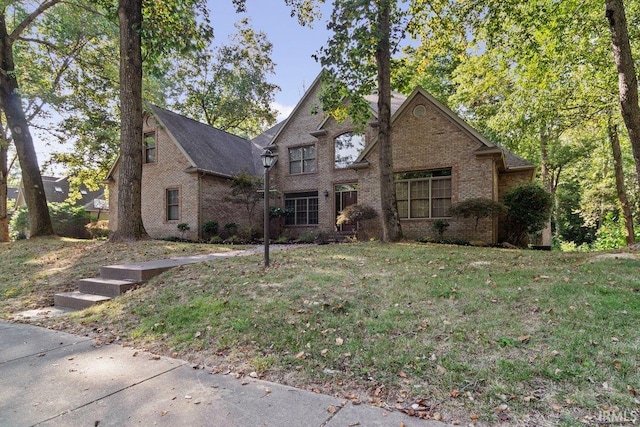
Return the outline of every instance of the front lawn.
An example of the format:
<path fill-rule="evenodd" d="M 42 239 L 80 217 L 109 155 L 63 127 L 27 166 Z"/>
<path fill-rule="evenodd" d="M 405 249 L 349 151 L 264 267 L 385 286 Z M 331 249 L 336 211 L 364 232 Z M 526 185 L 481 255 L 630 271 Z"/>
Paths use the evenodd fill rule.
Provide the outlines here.
<path fill-rule="evenodd" d="M 272 266 L 265 271 L 258 255 L 190 265 L 169 271 L 116 301 L 53 321 L 49 325 L 95 335 L 103 341 L 120 341 L 172 356 L 186 358 L 215 372 L 254 376 L 408 412 L 422 417 L 466 424 L 578 425 L 638 414 L 640 383 L 640 257 L 633 252 L 619 255 L 547 252 L 435 245 L 366 243 L 302 247 L 272 254 Z"/>

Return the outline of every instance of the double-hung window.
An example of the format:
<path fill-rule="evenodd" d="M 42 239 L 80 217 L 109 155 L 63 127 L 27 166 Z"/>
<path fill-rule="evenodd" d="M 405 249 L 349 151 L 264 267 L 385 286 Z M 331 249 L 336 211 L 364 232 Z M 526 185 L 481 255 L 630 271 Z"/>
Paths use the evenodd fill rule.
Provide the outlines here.
<path fill-rule="evenodd" d="M 180 209 L 179 190 L 174 188 L 166 190 L 166 217 L 167 221 L 175 221 L 179 220 Z"/>
<path fill-rule="evenodd" d="M 296 193 L 286 194 L 285 197 L 285 208 L 290 212 L 285 219 L 285 225 L 318 225 L 318 191 L 315 192 Z"/>
<path fill-rule="evenodd" d="M 289 174 L 299 174 L 316 172 L 315 146 L 313 145 L 298 147 L 289 149 Z"/>
<path fill-rule="evenodd" d="M 396 174 L 395 178 L 396 182 L 396 196 L 399 216 L 406 219 L 417 218 L 439 218 L 448 217 L 451 204 L 451 169 L 442 169 L 444 170 L 412 172 Z"/>

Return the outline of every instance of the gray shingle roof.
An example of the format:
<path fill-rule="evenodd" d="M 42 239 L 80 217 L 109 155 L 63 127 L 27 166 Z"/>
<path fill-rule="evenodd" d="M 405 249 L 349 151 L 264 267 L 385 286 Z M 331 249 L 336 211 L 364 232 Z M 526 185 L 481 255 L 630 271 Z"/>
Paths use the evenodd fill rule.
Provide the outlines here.
<path fill-rule="evenodd" d="M 188 156 L 197 169 L 225 176 L 234 176 L 242 172 L 256 174 L 255 160 L 254 156 L 256 152 L 251 141 L 245 139 L 200 122 L 188 118 L 153 105 L 150 107 L 156 116 Z"/>
<path fill-rule="evenodd" d="M 18 188 L 12 187 L 8 187 L 7 190 L 7 196 L 8 200 L 16 200 L 18 196 Z"/>
<path fill-rule="evenodd" d="M 521 157 L 504 148 L 503 149 L 505 156 L 505 162 L 508 169 L 527 168 L 533 168 L 534 166 L 532 163 Z"/>
<path fill-rule="evenodd" d="M 285 122 L 287 120 L 283 120 L 270 128 L 264 132 L 253 139 L 252 142 L 261 148 L 263 148 L 267 146 L 271 143 L 273 139 Z"/>
<path fill-rule="evenodd" d="M 42 179 L 47 202 L 53 202 L 62 203 L 66 201 L 69 196 L 69 182 L 67 177 L 57 177 L 43 176 Z M 89 191 L 83 184 L 80 189 L 81 193 L 81 198 L 73 203 L 76 206 L 82 206 L 85 210 L 90 211 L 98 210 L 94 206 L 94 199 L 106 200 L 103 188 L 95 191 Z"/>
<path fill-rule="evenodd" d="M 397 92 L 391 92 L 391 115 L 395 114 L 395 113 L 403 104 L 407 99 L 407 97 Z M 378 108 L 377 104 L 378 100 L 378 94 L 373 94 L 364 97 L 366 101 L 368 101 L 373 111 L 377 114 Z"/>

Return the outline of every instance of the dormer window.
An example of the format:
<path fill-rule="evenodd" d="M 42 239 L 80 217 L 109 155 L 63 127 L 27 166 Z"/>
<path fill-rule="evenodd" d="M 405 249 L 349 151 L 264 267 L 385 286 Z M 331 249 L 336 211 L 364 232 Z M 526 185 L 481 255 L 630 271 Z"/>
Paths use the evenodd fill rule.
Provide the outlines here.
<path fill-rule="evenodd" d="M 56 192 L 61 193 L 63 192 L 62 187 L 58 186 L 54 186 L 55 193 Z"/>
<path fill-rule="evenodd" d="M 155 132 L 149 132 L 144 134 L 143 140 L 144 152 L 144 163 L 156 163 L 156 136 Z"/>
<path fill-rule="evenodd" d="M 363 134 L 356 134 L 349 132 L 340 135 L 334 139 L 335 155 L 335 168 L 341 169 L 342 168 L 346 168 L 352 164 L 358 157 L 364 148 L 365 144 L 365 138 Z"/>
<path fill-rule="evenodd" d="M 82 195 L 86 195 L 88 194 L 87 190 L 83 189 L 81 189 L 80 192 Z"/>

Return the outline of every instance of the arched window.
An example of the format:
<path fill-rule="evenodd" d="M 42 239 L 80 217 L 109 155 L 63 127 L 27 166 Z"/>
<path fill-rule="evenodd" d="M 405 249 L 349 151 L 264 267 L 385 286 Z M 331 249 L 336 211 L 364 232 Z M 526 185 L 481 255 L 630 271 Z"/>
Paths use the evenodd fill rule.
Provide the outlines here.
<path fill-rule="evenodd" d="M 355 161 L 365 146 L 365 138 L 363 134 L 356 134 L 350 132 L 344 133 L 338 136 L 334 139 L 335 153 L 335 168 L 346 168 Z"/>

